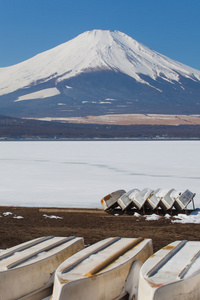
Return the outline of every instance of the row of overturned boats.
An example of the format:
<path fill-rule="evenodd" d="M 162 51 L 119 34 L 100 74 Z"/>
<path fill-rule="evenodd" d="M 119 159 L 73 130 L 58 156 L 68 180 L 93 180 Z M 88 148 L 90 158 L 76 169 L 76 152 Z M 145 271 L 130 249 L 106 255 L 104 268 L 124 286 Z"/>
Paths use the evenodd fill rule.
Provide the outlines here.
<path fill-rule="evenodd" d="M 12 300 L 16 299 L 25 300 L 39 300 L 43 299 L 60 300 L 68 299 L 73 300 L 123 300 L 127 299 L 146 300 L 200 300 L 200 241 L 176 241 L 166 246 L 154 254 L 153 249 L 152 240 L 140 237 L 138 238 L 129 238 L 111 237 L 100 241 L 92 245 L 85 247 L 83 237 L 58 237 L 48 236 L 38 238 L 24 243 L 3 251 L 0 254 L 0 300 Z"/>
<path fill-rule="evenodd" d="M 160 189 L 153 190 L 149 188 L 145 188 L 141 190 L 134 188 L 127 192 L 122 189 L 115 191 L 105 196 L 101 201 L 104 210 L 109 213 L 115 213 L 117 209 L 117 211 L 123 213 L 129 213 L 136 210 L 144 214 L 147 211 L 152 212 L 160 210 L 163 212 L 174 212 L 172 211 L 181 212 L 187 212 L 187 208 L 190 203 L 194 204 L 193 205 L 193 210 L 195 209 L 194 198 L 196 194 L 187 189 L 183 192 L 173 189 Z"/>

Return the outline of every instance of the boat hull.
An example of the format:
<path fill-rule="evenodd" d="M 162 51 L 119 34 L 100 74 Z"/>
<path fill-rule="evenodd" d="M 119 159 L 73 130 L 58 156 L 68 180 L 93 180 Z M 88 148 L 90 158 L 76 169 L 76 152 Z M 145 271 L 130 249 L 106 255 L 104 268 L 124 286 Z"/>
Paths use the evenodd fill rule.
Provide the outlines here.
<path fill-rule="evenodd" d="M 158 287 L 154 286 L 154 289 L 152 285 L 151 288 L 148 283 L 140 280 L 139 283 L 139 291 L 138 300 L 192 300 L 199 300 L 200 298 L 200 274 L 198 274 L 195 279 L 194 281 L 194 278 L 189 278 L 186 280 L 182 280 L 178 282 L 173 283 Z"/>
<path fill-rule="evenodd" d="M 185 192 L 180 194 L 176 199 L 175 197 L 174 207 L 179 211 L 184 210 L 187 206 L 193 199 L 195 195 L 195 193 L 190 192 L 192 191 L 186 190 Z"/>
<path fill-rule="evenodd" d="M 101 203 L 105 211 L 106 210 L 112 209 L 118 206 L 118 202 L 117 202 L 120 197 L 127 192 L 124 190 L 118 190 L 116 191 L 111 193 L 107 195 L 102 199 L 101 198 Z"/>
<path fill-rule="evenodd" d="M 91 299 L 100 300 L 109 300 L 114 299 L 118 297 L 123 293 L 123 289 L 125 282 L 127 278 L 132 265 L 134 261 L 139 261 L 143 262 L 151 255 L 152 251 L 152 242 L 149 238 L 148 240 L 143 240 L 137 245 L 119 257 L 115 260 L 113 259 L 110 263 L 99 270 L 98 268 L 93 271 L 95 272 L 87 272 L 84 276 L 76 278 L 76 270 L 74 270 L 74 280 L 70 280 L 73 278 L 73 270 L 70 276 L 64 271 L 71 263 L 69 259 L 60 266 L 57 270 L 55 274 L 54 287 L 53 294 L 51 300 L 61 300 L 68 299 L 73 300 L 82 299 L 87 300 Z M 85 250 L 78 253 L 81 255 L 85 255 Z M 90 265 L 89 263 L 85 269 L 90 269 Z M 98 252 L 97 256 L 102 256 L 101 252 Z M 78 255 L 75 255 L 78 261 Z M 93 254 L 93 260 L 95 257 Z"/>
<path fill-rule="evenodd" d="M 137 189 L 133 189 L 129 191 L 122 195 L 118 200 L 119 201 L 117 201 L 122 210 L 123 211 L 133 206 L 133 202 L 130 198 L 129 196 L 131 196 L 129 195 L 135 192 L 139 192 L 139 190 Z"/>
<path fill-rule="evenodd" d="M 63 237 L 46 237 L 42 238 L 36 239 L 9 249 L 3 252 L 0 256 L 0 283 L 1 299 L 11 300 L 26 297 L 27 295 L 35 292 L 37 295 L 37 291 L 43 288 L 46 284 L 51 283 L 51 276 L 59 265 L 66 259 L 80 250 L 84 248 L 83 238 L 79 238 L 71 237 L 67 238 Z M 51 291 L 51 284 L 46 290 L 45 295 Z M 37 299 L 37 297 L 33 298 L 31 299 Z"/>
<path fill-rule="evenodd" d="M 141 210 L 143 207 L 145 203 L 146 199 L 145 199 L 141 196 L 141 192 L 136 190 L 137 191 L 132 192 L 129 196 L 129 197 L 132 201 L 135 207 L 139 210 Z"/>
<path fill-rule="evenodd" d="M 140 272 L 138 295 L 138 300 L 200 300 L 200 242 L 176 241 L 163 248 L 149 258 L 143 265 Z"/>
<path fill-rule="evenodd" d="M 160 197 L 159 193 L 162 192 L 160 193 L 164 192 L 160 189 L 154 193 L 156 194 L 156 197 L 160 199 L 159 204 L 159 206 L 163 209 L 161 210 L 166 211 L 172 209 L 173 205 L 174 205 L 175 199 L 172 198 L 171 195 L 173 193 L 174 189 L 172 189 L 166 192 L 165 195 L 163 195 Z"/>

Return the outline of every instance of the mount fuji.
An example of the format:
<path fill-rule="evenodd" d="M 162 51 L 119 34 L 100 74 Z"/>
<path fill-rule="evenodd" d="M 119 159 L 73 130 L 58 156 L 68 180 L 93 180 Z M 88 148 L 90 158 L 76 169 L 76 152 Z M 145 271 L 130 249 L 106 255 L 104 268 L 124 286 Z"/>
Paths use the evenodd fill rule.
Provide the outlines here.
<path fill-rule="evenodd" d="M 0 114 L 21 117 L 39 118 L 44 117 L 63 117 L 114 114 L 156 113 L 173 114 L 200 114 L 200 71 L 173 60 L 152 50 L 123 33 L 118 31 L 100 30 L 94 30 L 86 32 L 67 42 L 18 64 L 0 69 Z"/>

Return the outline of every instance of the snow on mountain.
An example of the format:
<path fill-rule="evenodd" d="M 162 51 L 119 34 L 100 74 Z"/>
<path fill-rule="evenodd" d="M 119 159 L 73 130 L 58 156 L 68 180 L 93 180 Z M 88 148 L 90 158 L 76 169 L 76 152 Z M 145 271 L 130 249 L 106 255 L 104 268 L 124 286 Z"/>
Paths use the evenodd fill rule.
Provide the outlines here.
<path fill-rule="evenodd" d="M 155 81 L 158 77 L 168 82 L 172 83 L 180 81 L 180 75 L 186 78 L 192 79 L 194 81 L 200 81 L 200 71 L 194 69 L 171 59 L 152 50 L 123 33 L 116 31 L 93 30 L 86 32 L 71 40 L 52 49 L 39 54 L 30 59 L 18 64 L 8 67 L 0 68 L 0 95 L 5 95 L 20 89 L 37 85 L 38 83 L 47 82 L 52 79 L 55 79 L 55 85 L 64 80 L 75 77 L 83 73 L 88 73 L 92 71 L 102 70 L 106 70 L 123 73 L 133 78 L 138 82 L 151 86 L 153 86 L 143 78 L 140 74 L 148 76 Z M 55 95 L 55 89 L 51 95 Z"/>
<path fill-rule="evenodd" d="M 47 88 L 49 89 L 44 89 L 39 91 L 28 94 L 18 97 L 18 99 L 13 102 L 15 102 L 27 100 L 38 99 L 43 98 L 41 99 L 45 98 L 52 97 L 60 94 L 59 90 L 56 88 Z"/>

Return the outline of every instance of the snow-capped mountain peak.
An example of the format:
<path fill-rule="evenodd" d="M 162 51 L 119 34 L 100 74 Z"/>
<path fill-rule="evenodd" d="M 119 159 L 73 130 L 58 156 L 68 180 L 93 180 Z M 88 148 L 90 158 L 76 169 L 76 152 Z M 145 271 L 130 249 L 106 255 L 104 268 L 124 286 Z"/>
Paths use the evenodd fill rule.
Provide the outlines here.
<path fill-rule="evenodd" d="M 194 69 L 175 61 L 152 50 L 123 33 L 118 31 L 100 30 L 91 30 L 83 33 L 73 39 L 54 48 L 39 54 L 30 59 L 16 65 L 4 68 L 0 68 L 0 95 L 7 94 L 22 88 L 35 85 L 38 82 L 46 82 L 55 77 L 57 83 L 76 76 L 83 73 L 87 73 L 96 70 L 110 70 L 123 73 L 137 80 L 136 81 L 150 85 L 140 75 L 146 75 L 154 80 L 158 77 L 168 81 L 179 81 L 180 74 L 185 77 L 200 81 L 200 71 Z"/>

